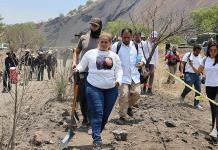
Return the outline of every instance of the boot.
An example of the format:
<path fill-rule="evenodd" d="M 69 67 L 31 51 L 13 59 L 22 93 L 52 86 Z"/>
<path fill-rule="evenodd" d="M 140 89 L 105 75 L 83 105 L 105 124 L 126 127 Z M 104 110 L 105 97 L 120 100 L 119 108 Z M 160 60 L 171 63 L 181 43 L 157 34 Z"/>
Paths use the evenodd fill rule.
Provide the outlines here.
<path fill-rule="evenodd" d="M 147 93 L 147 95 L 151 96 L 154 95 L 152 91 L 152 88 L 148 88 Z"/>
<path fill-rule="evenodd" d="M 146 93 L 146 87 L 143 87 L 141 91 L 141 95 L 145 95 Z"/>
<path fill-rule="evenodd" d="M 127 113 L 130 117 L 133 117 L 134 114 L 132 108 L 128 108 Z"/>
<path fill-rule="evenodd" d="M 7 88 L 3 88 L 2 93 L 7 93 L 9 92 L 5 89 Z"/>

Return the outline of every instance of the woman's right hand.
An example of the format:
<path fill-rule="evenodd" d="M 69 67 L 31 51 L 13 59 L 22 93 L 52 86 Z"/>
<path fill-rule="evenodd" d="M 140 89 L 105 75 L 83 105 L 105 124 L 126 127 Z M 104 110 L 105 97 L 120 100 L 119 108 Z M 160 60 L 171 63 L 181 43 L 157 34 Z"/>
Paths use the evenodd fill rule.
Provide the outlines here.
<path fill-rule="evenodd" d="M 73 68 L 73 73 L 76 73 L 80 71 L 76 68 Z"/>
<path fill-rule="evenodd" d="M 120 85 L 119 82 L 116 82 L 115 85 L 117 87 L 121 86 Z"/>
<path fill-rule="evenodd" d="M 73 63 L 72 65 L 72 69 L 75 69 L 77 65 L 78 64 Z"/>

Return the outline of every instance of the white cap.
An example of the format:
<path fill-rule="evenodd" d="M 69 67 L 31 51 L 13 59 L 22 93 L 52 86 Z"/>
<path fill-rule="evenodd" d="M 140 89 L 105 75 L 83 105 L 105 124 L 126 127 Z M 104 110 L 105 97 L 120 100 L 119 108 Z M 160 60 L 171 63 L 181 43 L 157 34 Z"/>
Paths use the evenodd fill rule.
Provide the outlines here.
<path fill-rule="evenodd" d="M 52 51 L 50 50 L 49 49 L 48 54 L 52 54 Z"/>
<path fill-rule="evenodd" d="M 151 38 L 157 38 L 158 36 L 158 32 L 157 31 L 153 31 L 150 35 Z"/>
<path fill-rule="evenodd" d="M 25 52 L 30 52 L 30 49 L 25 49 Z"/>

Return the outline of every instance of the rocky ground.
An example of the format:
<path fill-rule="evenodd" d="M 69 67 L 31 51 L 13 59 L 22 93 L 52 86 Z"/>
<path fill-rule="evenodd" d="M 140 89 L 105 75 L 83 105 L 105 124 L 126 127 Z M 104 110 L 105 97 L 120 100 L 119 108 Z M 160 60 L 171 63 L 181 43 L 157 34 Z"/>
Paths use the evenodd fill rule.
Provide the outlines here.
<path fill-rule="evenodd" d="M 134 118 L 130 118 L 126 125 L 117 125 L 118 113 L 118 106 L 117 104 L 102 135 L 104 144 L 103 149 L 108 150 L 112 149 L 123 150 L 189 150 L 193 149 L 197 150 L 214 149 L 212 150 L 218 149 L 208 139 L 208 135 L 211 129 L 210 112 L 208 102 L 203 102 L 204 109 L 202 111 L 194 109 L 192 106 L 193 93 L 188 97 L 185 105 L 180 105 L 178 102 L 179 95 L 183 87 L 178 81 L 175 85 L 168 85 L 162 84 L 166 79 L 166 73 L 164 73 L 159 69 L 164 67 L 162 66 L 156 70 L 156 80 L 154 88 L 155 94 L 154 96 L 142 96 L 138 104 L 140 108 L 134 108 L 135 113 Z M 66 135 L 66 120 L 69 116 L 71 101 L 70 95 L 66 101 L 60 101 L 55 98 L 54 85 L 55 81 L 48 81 L 46 77 L 45 81 L 40 82 L 35 80 L 30 82 L 25 92 L 25 98 L 23 103 L 23 107 L 20 120 L 18 122 L 17 127 L 16 150 L 58 150 L 59 141 Z M 0 93 L 0 118 L 3 129 L 0 129 L 0 136 L 4 133 L 5 137 L 10 134 L 12 113 L 13 111 L 13 95 Z M 84 150 L 88 150 L 92 148 L 92 141 L 91 136 L 87 134 L 87 129 L 80 127 L 81 122 L 78 122 L 78 128 L 75 136 L 67 149 L 70 150 L 77 149 Z M 117 141 L 114 137 L 112 131 L 115 130 L 124 130 L 127 134 L 127 141 Z M 18 89 L 22 91 L 22 85 Z M 0 86 L 0 90 L 2 90 L 2 86 Z M 37 140 L 33 143 L 33 139 Z M 81 116 L 79 112 L 80 120 Z"/>

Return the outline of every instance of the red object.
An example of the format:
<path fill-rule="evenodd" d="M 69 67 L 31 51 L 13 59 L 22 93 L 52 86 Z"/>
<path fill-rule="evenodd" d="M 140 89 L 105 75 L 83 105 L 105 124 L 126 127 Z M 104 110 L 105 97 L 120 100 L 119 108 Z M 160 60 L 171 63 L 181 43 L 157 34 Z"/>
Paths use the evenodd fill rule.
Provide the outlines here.
<path fill-rule="evenodd" d="M 181 61 L 181 59 L 178 52 L 176 50 L 176 54 L 175 55 L 172 51 L 170 52 L 165 55 L 165 59 L 173 60 L 174 59 L 179 59 L 177 60 Z"/>
<path fill-rule="evenodd" d="M 12 84 L 17 84 L 18 82 L 18 74 L 16 68 L 17 67 L 11 67 L 10 70 L 10 79 Z"/>

